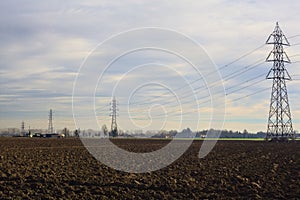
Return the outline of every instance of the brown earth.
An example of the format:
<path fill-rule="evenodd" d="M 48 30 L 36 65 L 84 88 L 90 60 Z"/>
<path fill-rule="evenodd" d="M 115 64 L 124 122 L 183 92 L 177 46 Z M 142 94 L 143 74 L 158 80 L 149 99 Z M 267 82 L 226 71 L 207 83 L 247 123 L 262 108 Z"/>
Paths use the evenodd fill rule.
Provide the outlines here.
<path fill-rule="evenodd" d="M 79 139 L 9 138 L 0 138 L 0 199 L 201 199 L 205 198 L 212 199 L 220 198 L 225 199 L 239 198 L 250 199 L 256 198 L 271 199 L 300 199 L 300 142 L 286 143 L 270 143 L 254 141 L 219 141 L 213 150 L 204 160 L 197 157 L 202 141 L 195 141 L 189 149 L 182 157 L 166 168 L 154 172 L 142 174 L 133 174 L 117 171 L 102 164 L 92 157 L 84 147 Z M 163 140 L 128 140 L 122 139 L 113 141 L 123 148 L 131 151 L 140 152 L 151 151 L 165 145 L 170 141 Z"/>

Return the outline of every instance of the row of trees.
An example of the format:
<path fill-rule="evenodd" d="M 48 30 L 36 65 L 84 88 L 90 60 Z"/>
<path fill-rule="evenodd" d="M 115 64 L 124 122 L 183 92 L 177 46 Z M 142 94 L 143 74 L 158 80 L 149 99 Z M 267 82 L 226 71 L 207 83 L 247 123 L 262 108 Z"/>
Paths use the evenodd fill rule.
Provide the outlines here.
<path fill-rule="evenodd" d="M 106 125 L 104 124 L 101 129 L 102 129 L 102 132 L 105 138 L 106 137 L 109 135 L 111 137 L 117 137 L 118 135 L 118 130 L 116 129 L 113 130 L 109 132 L 109 131 Z M 85 135 L 85 131 L 81 132 L 80 129 L 76 129 L 74 132 L 74 136 L 77 137 L 81 136 L 79 135 L 87 136 L 91 136 L 91 132 L 89 132 L 86 134 Z M 69 136 L 69 130 L 68 132 L 66 128 L 64 129 L 63 130 L 64 133 L 68 133 Z M 100 136 L 101 134 L 99 133 L 98 135 Z M 66 136 L 68 135 L 66 134 L 65 134 Z"/>
<path fill-rule="evenodd" d="M 66 128 L 62 129 L 59 133 L 63 134 L 67 137 L 73 136 L 77 137 L 81 136 L 86 137 L 115 137 L 119 136 L 126 137 L 146 137 L 167 138 L 171 138 L 176 136 L 181 137 L 194 137 L 202 138 L 207 137 L 208 130 L 204 130 L 196 132 L 194 132 L 189 128 L 183 129 L 180 133 L 176 130 L 172 130 L 168 131 L 164 130 L 157 130 L 159 131 L 152 130 L 146 131 L 144 134 L 143 130 L 126 131 L 118 130 L 117 129 L 110 131 L 106 125 L 102 125 L 101 131 L 95 131 L 91 129 L 81 131 L 80 129 L 74 130 L 76 131 L 71 131 Z M 240 133 L 240 131 L 224 130 L 220 131 L 220 138 L 263 138 L 266 136 L 266 132 L 249 133 L 246 129 Z M 0 136 L 9 136 L 14 135 L 17 131 L 17 129 L 10 129 L 6 131 L 2 130 L 0 133 Z M 42 133 L 47 130 L 30 129 L 31 133 Z M 297 137 L 300 137 L 296 130 Z"/>

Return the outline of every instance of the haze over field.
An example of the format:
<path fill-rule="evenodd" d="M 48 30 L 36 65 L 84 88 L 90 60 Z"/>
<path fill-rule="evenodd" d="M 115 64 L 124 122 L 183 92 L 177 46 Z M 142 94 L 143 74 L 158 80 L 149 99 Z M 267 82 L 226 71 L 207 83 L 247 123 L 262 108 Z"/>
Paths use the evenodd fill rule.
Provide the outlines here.
<path fill-rule="evenodd" d="M 128 30 L 144 27 L 156 27 L 178 31 L 190 37 L 204 48 L 219 70 L 219 74 L 223 77 L 225 92 L 221 90 L 219 95 L 226 95 L 226 110 L 225 129 L 257 131 L 265 131 L 269 108 L 271 79 L 263 81 L 273 63 L 263 63 L 273 46 L 263 45 L 272 31 L 277 21 L 291 44 L 286 50 L 292 62 L 287 68 L 294 81 L 287 82 L 291 109 L 295 130 L 299 129 L 300 115 L 300 90 L 298 86 L 300 77 L 300 11 L 300 1 L 209 1 L 205 2 L 197 1 L 105 1 L 89 0 L 85 1 L 71 0 L 64 1 L 56 0 L 34 1 L 2 0 L 0 4 L 0 77 L 1 88 L 0 93 L 0 128 L 19 127 L 23 120 L 33 128 L 47 128 L 47 116 L 50 108 L 54 109 L 54 129 L 66 128 L 75 129 L 72 112 L 72 98 L 73 84 L 80 66 L 84 60 L 99 43 L 112 36 Z M 118 122 L 121 129 L 176 129 L 182 113 L 178 111 L 179 106 L 172 92 L 168 92 L 167 88 L 173 91 L 185 85 L 183 77 L 192 81 L 198 79 L 184 62 L 169 55 L 149 50 L 129 55 L 115 63 L 106 75 L 106 82 L 95 90 L 96 98 L 96 113 L 100 124 L 110 124 L 109 109 L 113 87 L 120 80 L 119 88 L 115 94 L 119 104 Z M 186 118 L 182 123 L 182 127 L 191 127 L 194 131 L 196 127 L 194 120 L 197 116 L 193 99 L 194 92 L 201 103 L 210 99 L 206 97 L 209 93 L 206 89 L 194 90 L 206 83 L 201 80 L 194 83 L 192 91 L 185 89 L 178 92 Z M 134 101 L 139 102 L 128 108 L 128 101 L 122 92 L 135 85 L 137 89 L 149 76 L 154 83 L 164 80 L 168 87 L 162 88 L 158 85 L 148 85 L 137 91 Z M 210 103 L 206 101 L 201 107 L 201 116 L 204 116 L 200 129 L 207 129 L 210 117 L 212 110 Z M 137 70 L 123 77 L 130 68 L 144 63 L 149 65 L 141 70 Z M 83 128 L 100 129 L 89 123 L 89 118 L 95 116 L 87 116 Z M 100 53 L 104 58 L 114 53 L 114 49 Z M 81 104 L 83 112 L 87 107 L 83 95 Z M 174 47 L 185 49 L 185 47 L 174 42 Z M 128 112 L 130 110 L 133 123 L 129 123 Z M 239 71 L 244 73 L 230 78 Z M 150 64 L 154 59 L 158 65 Z M 80 85 L 84 90 L 88 85 Z M 146 40 L 152 35 L 145 35 Z M 258 91 L 262 92 L 247 97 Z M 253 68 L 255 63 L 260 65 Z M 164 125 L 162 121 L 169 121 Z M 249 55 L 241 57 L 252 51 Z M 222 66 L 229 64 L 226 68 Z"/>

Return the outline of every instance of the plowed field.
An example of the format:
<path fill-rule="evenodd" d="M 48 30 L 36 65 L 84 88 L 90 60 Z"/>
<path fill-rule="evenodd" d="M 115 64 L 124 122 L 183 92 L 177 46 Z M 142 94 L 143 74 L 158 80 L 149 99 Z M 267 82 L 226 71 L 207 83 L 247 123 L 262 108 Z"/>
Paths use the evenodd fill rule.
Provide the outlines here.
<path fill-rule="evenodd" d="M 255 198 L 282 199 L 300 198 L 300 142 L 286 143 L 272 143 L 253 141 L 219 141 L 210 154 L 202 160 L 197 157 L 202 141 L 195 141 L 184 155 L 168 167 L 154 172 L 142 174 L 132 174 L 111 169 L 97 161 L 84 147 L 79 139 L 72 138 L 64 139 L 21 138 L 0 138 L 0 199 L 126 199 L 200 199 L 207 198 L 212 199 L 221 198 L 225 199 L 236 198 L 251 199 Z M 137 152 L 149 152 L 167 144 L 168 140 L 137 140 L 121 139 L 113 141 L 122 148 Z"/>

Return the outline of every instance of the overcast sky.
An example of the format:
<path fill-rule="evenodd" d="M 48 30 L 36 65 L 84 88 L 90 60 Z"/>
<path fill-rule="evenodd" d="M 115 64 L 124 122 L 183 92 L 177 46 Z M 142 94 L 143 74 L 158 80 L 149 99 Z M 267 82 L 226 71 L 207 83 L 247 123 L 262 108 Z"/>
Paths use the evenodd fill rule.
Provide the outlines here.
<path fill-rule="evenodd" d="M 268 45 L 262 46 L 274 28 L 277 21 L 291 44 L 286 50 L 292 62 L 286 68 L 295 80 L 287 83 L 294 125 L 294 128 L 299 130 L 300 115 L 300 90 L 297 86 L 300 82 L 300 39 L 300 1 L 253 1 L 142 1 L 138 0 L 128 1 L 88 0 L 84 1 L 72 0 L 35 1 L 31 0 L 1 0 L 0 5 L 0 128 L 20 127 L 22 121 L 34 128 L 47 128 L 49 108 L 53 108 L 54 115 L 54 129 L 60 130 L 64 127 L 75 129 L 72 112 L 72 97 L 73 85 L 80 66 L 100 43 L 115 35 L 128 30 L 146 27 L 155 27 L 173 30 L 191 38 L 201 46 L 215 64 L 224 80 L 226 99 L 226 116 L 224 128 L 233 130 L 266 131 L 269 104 L 271 80 L 262 81 L 273 63 L 263 63 L 272 47 Z M 198 79 L 195 73 L 181 60 L 164 53 L 151 50 L 146 50 L 120 58 L 106 73 L 104 82 L 96 87 L 96 111 L 99 125 L 105 124 L 110 125 L 109 116 L 109 104 L 114 86 L 118 85 L 115 93 L 119 106 L 118 122 L 122 129 L 178 129 L 188 126 L 197 129 L 194 121 L 197 108 L 191 92 L 186 89 L 179 91 L 177 89 L 184 86 L 186 80 L 191 81 Z M 210 93 L 202 86 L 206 83 L 200 80 L 191 87 L 201 103 L 209 98 L 200 99 Z M 211 109 L 208 103 L 200 107 L 203 121 L 198 129 L 206 129 L 209 125 Z M 185 117 L 182 126 L 176 127 L 181 116 L 175 96 L 179 95 Z M 108 57 L 116 52 L 113 48 L 123 49 L 116 44 L 108 51 L 102 52 L 102 56 Z M 128 107 L 128 99 L 124 97 L 135 89 L 137 91 L 130 101 L 137 102 Z M 86 116 L 85 122 L 80 128 L 98 128 L 88 122 L 92 116 Z M 187 49 L 183 44 L 174 42 L 176 49 Z M 83 97 L 79 103 L 84 112 L 86 102 Z M 89 78 L 85 78 L 87 85 L 81 85 L 82 93 L 88 86 Z M 165 84 L 165 88 L 158 84 L 142 85 L 146 82 Z M 91 75 L 100 76 L 100 71 L 90 71 Z M 251 51 L 252 53 L 233 63 L 232 62 Z M 145 32 L 145 42 L 152 37 Z M 133 68 L 142 64 L 147 65 L 134 70 Z M 255 95 L 244 97 L 258 91 L 263 91 Z M 230 75 L 244 72 L 231 78 Z M 254 63 L 261 64 L 252 69 Z M 197 52 L 191 52 L 191 55 L 197 56 Z M 132 119 L 127 118 L 129 110 Z M 230 63 L 225 69 L 221 67 Z M 129 47 L 131 42 L 127 41 Z M 153 64 L 157 60 L 161 61 Z"/>

